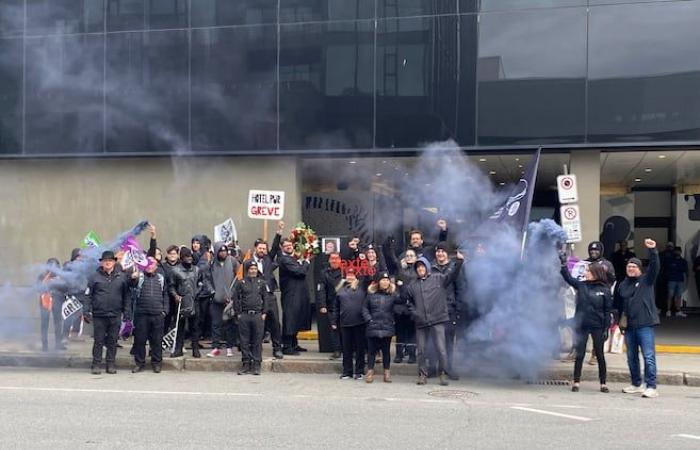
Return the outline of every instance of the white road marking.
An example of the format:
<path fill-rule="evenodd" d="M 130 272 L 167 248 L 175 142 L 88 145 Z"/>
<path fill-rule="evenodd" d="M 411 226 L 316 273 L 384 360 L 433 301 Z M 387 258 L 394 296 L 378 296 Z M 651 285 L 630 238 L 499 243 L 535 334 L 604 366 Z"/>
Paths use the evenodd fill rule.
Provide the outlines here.
<path fill-rule="evenodd" d="M 594 419 L 584 417 L 565 414 L 548 411 L 530 408 L 521 407 L 517 406 L 512 406 L 511 409 L 519 410 L 523 411 L 530 412 L 559 417 L 566 418 L 574 420 L 583 421 L 590 421 Z"/>
<path fill-rule="evenodd" d="M 52 392 L 96 393 L 140 394 L 159 395 L 212 396 L 229 396 L 252 397 L 260 397 L 264 394 L 254 393 L 215 392 L 178 391 L 160 391 L 138 390 L 101 389 L 67 388 L 52 388 L 30 387 L 6 386 L 0 386 L 0 390 L 13 391 L 29 391 Z"/>
<path fill-rule="evenodd" d="M 689 439 L 700 440 L 700 436 L 693 435 L 687 434 L 677 434 L 673 436 L 675 437 L 679 437 Z"/>

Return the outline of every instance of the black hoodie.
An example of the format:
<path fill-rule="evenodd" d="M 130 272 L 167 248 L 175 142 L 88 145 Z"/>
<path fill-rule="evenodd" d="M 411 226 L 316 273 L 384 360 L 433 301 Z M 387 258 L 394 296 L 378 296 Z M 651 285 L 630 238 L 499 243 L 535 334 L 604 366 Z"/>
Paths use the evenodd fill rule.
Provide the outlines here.
<path fill-rule="evenodd" d="M 628 328 L 631 329 L 660 325 L 660 321 L 655 302 L 655 294 L 654 287 L 659 271 L 660 264 L 658 251 L 654 248 L 649 250 L 649 257 L 650 263 L 646 272 L 637 278 L 626 278 L 620 285 L 616 293 L 616 304 L 619 309 L 626 314 L 628 321 Z"/>

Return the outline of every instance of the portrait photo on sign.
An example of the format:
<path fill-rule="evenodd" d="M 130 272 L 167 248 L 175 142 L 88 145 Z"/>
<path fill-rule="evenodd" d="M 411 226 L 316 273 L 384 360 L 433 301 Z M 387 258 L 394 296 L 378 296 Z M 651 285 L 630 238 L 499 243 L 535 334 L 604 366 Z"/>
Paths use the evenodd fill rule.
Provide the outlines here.
<path fill-rule="evenodd" d="M 322 239 L 322 245 L 323 253 L 328 254 L 335 252 L 340 252 L 340 237 L 327 237 Z"/>

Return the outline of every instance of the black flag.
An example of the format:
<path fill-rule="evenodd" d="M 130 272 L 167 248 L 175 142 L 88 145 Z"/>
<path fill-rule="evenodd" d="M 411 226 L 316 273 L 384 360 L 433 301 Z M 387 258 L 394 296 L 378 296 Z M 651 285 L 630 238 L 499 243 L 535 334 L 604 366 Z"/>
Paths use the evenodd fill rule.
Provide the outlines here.
<path fill-rule="evenodd" d="M 523 236 L 524 241 L 530 215 L 541 149 L 537 149 L 534 157 L 521 178 L 501 204 L 488 219 L 491 221 L 509 225 L 520 232 Z"/>

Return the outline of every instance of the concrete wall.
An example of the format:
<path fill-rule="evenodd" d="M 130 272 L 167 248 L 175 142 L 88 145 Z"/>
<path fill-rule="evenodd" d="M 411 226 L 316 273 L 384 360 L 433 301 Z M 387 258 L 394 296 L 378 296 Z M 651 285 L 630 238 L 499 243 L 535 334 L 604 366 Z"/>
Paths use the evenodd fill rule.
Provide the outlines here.
<path fill-rule="evenodd" d="M 0 162 L 0 284 L 9 282 L 15 285 L 33 283 L 35 274 L 26 268 L 54 256 L 64 262 L 89 230 L 93 230 L 107 241 L 145 218 L 157 225 L 159 246 L 164 249 L 169 244 L 189 244 L 192 234 L 204 233 L 213 238 L 213 227 L 230 216 L 234 219 L 242 248 L 250 247 L 254 239 L 262 235 L 263 221 L 247 219 L 247 195 L 249 188 L 286 191 L 285 221 L 290 227 L 301 219 L 301 187 L 297 161 L 293 158 L 177 158 L 5 161 Z M 273 234 L 277 224 L 270 223 L 269 234 Z M 147 246 L 147 238 L 142 234 L 141 243 Z"/>
<path fill-rule="evenodd" d="M 579 204 L 578 202 L 581 218 L 582 242 L 575 245 L 574 250 L 574 254 L 580 258 L 584 258 L 588 257 L 587 250 L 588 243 L 599 240 L 600 234 L 600 169 L 600 151 L 591 150 L 593 151 L 582 151 L 572 152 L 570 156 L 570 172 L 576 175 L 578 186 Z"/>

